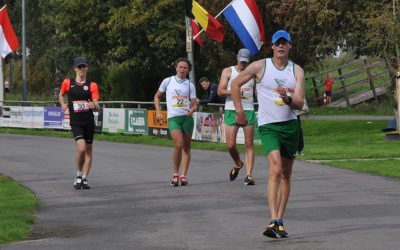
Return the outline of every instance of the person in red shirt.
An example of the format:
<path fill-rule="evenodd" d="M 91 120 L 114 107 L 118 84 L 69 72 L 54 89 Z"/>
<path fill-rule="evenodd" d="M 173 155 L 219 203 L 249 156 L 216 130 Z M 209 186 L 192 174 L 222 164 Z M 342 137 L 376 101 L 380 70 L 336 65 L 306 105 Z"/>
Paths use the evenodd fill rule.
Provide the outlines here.
<path fill-rule="evenodd" d="M 333 83 L 334 85 L 334 80 L 332 74 L 328 72 L 327 77 L 323 83 L 321 84 L 325 85 L 326 89 L 325 90 L 326 98 L 325 107 L 330 105 L 331 104 L 332 88 Z"/>
<path fill-rule="evenodd" d="M 74 189 L 90 189 L 87 179 L 92 163 L 92 158 L 93 138 L 95 126 L 93 111 L 97 111 L 100 110 L 99 102 L 99 93 L 97 83 L 87 80 L 88 64 L 86 59 L 82 57 L 79 57 L 74 60 L 74 70 L 76 74 L 75 78 L 67 79 L 63 80 L 59 96 L 59 102 L 64 113 L 68 109 L 69 109 L 71 129 L 76 143 L 76 163 L 77 175 L 74 181 Z M 64 97 L 67 93 L 68 97 L 67 105 Z"/>

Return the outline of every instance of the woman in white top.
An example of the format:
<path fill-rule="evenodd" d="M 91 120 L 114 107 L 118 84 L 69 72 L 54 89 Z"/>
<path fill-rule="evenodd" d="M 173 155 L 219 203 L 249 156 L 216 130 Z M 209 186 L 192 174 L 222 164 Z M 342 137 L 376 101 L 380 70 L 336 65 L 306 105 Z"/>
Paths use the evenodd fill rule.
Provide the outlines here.
<path fill-rule="evenodd" d="M 160 97 L 166 93 L 166 97 L 168 116 L 168 128 L 175 145 L 174 150 L 172 155 L 173 173 L 171 184 L 173 186 L 178 186 L 179 182 L 183 186 L 188 184 L 187 177 L 187 173 L 191 157 L 190 147 L 192 134 L 194 125 L 193 114 L 197 109 L 196 92 L 194 84 L 186 78 L 191 69 L 191 63 L 185 58 L 179 58 L 176 62 L 176 75 L 164 79 L 154 97 L 154 101 L 157 115 L 156 116 L 157 120 L 161 120 L 163 117 L 161 113 L 160 101 Z M 182 163 L 182 172 L 179 177 L 179 169 Z"/>

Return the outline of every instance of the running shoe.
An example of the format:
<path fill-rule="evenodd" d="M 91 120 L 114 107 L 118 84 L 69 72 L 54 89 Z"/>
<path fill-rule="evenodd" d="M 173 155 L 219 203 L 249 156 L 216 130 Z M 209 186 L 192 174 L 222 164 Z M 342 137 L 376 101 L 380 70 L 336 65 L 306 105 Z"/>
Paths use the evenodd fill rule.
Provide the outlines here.
<path fill-rule="evenodd" d="M 179 176 L 178 174 L 174 174 L 171 181 L 170 185 L 173 186 L 178 186 L 179 184 Z"/>
<path fill-rule="evenodd" d="M 229 177 L 230 177 L 230 181 L 232 181 L 236 179 L 238 175 L 240 170 L 243 166 L 244 165 L 243 161 L 239 162 L 241 163 L 241 166 L 239 167 L 236 166 L 231 169 Z"/>
<path fill-rule="evenodd" d="M 264 235 L 271 238 L 279 238 L 280 236 L 278 230 L 278 226 L 276 222 L 276 221 L 272 220 L 274 221 L 271 221 L 269 225 L 268 225 L 266 229 L 263 233 L 263 235 Z"/>
<path fill-rule="evenodd" d="M 91 188 L 88 184 L 88 183 L 87 179 L 83 179 L 82 182 L 82 188 L 85 189 L 90 189 Z"/>
<path fill-rule="evenodd" d="M 289 237 L 289 233 L 288 235 L 287 230 L 286 232 L 284 228 L 283 221 L 282 223 L 278 223 L 278 233 L 280 237 L 285 238 Z"/>
<path fill-rule="evenodd" d="M 81 189 L 82 187 L 82 178 L 81 176 L 77 176 L 74 181 L 74 188 L 77 189 Z"/>
<path fill-rule="evenodd" d="M 248 175 L 247 174 L 244 180 L 244 185 L 255 185 L 255 182 L 252 176 Z"/>
<path fill-rule="evenodd" d="M 181 185 L 183 186 L 188 185 L 188 182 L 186 177 L 182 175 L 181 174 L 180 181 Z"/>

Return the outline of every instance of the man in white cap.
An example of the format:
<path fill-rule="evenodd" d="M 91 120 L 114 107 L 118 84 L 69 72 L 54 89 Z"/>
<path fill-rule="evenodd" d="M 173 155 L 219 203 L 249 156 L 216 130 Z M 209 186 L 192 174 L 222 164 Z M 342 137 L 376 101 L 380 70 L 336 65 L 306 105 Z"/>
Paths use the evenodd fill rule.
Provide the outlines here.
<path fill-rule="evenodd" d="M 249 79 L 240 87 L 241 100 L 245 114 L 247 118 L 247 123 L 239 126 L 236 122 L 236 117 L 235 108 L 231 96 L 231 84 L 233 79 L 242 71 L 246 68 L 249 63 L 250 57 L 250 51 L 244 48 L 239 50 L 237 57 L 237 65 L 225 68 L 222 72 L 218 88 L 218 95 L 226 97 L 224 116 L 224 122 L 226 126 L 225 130 L 226 132 L 226 141 L 229 153 L 234 162 L 234 166 L 230 171 L 229 175 L 231 181 L 236 179 L 241 168 L 245 165 L 246 167 L 246 175 L 244 181 L 244 185 L 254 185 L 255 183 L 252 174 L 254 163 L 254 147 L 253 143 L 254 133 L 254 126 L 256 119 L 254 108 L 254 93 L 255 83 L 254 79 Z M 245 139 L 245 163 L 241 160 L 239 151 L 237 150 L 236 143 L 237 135 L 239 127 L 243 127 Z"/>
<path fill-rule="evenodd" d="M 257 90 L 259 107 L 258 112 L 258 118 L 259 132 L 262 144 L 267 160 L 269 169 L 268 178 L 267 193 L 269 209 L 271 220 L 263 234 L 271 238 L 289 237 L 283 226 L 283 219 L 290 192 L 290 188 L 292 169 L 298 145 L 300 129 L 296 114 L 296 110 L 300 110 L 304 104 L 304 70 L 298 65 L 289 60 L 288 55 L 292 46 L 292 42 L 290 34 L 283 30 L 276 31 L 272 38 L 272 43 L 273 57 L 260 60 L 252 63 L 236 77 L 232 83 L 232 97 L 236 110 L 237 117 L 236 122 L 239 124 L 246 124 L 246 117 L 244 114 L 244 106 L 241 100 L 240 87 L 244 82 L 255 78 L 257 83 Z"/>

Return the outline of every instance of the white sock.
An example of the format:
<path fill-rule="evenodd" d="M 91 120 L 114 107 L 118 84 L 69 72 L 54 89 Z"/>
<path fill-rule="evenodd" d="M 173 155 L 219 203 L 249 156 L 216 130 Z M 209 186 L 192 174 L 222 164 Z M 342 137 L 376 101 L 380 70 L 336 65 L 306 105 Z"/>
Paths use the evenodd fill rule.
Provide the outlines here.
<path fill-rule="evenodd" d="M 82 175 L 82 179 L 85 180 L 86 179 L 86 175 Z"/>
<path fill-rule="evenodd" d="M 82 176 L 82 171 L 77 171 L 77 176 Z"/>

